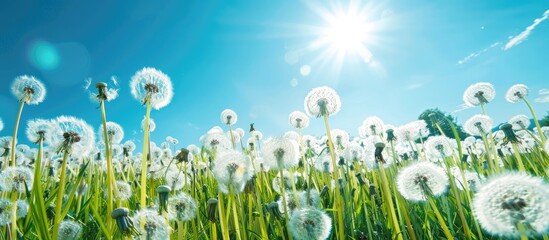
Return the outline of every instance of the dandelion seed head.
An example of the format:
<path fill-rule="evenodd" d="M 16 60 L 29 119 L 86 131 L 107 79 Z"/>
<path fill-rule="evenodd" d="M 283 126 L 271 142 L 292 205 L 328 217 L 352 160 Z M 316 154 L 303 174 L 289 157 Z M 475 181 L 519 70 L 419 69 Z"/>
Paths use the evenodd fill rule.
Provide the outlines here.
<path fill-rule="evenodd" d="M 26 193 L 25 185 L 31 191 L 33 184 L 33 173 L 29 168 L 25 167 L 15 166 L 17 167 L 8 167 L 3 170 L 0 174 L 0 185 L 3 191 L 10 192 L 15 191 L 21 193 Z"/>
<path fill-rule="evenodd" d="M 448 185 L 448 178 L 444 170 L 440 167 L 430 162 L 421 161 L 407 166 L 400 170 L 397 176 L 397 188 L 404 198 L 411 201 L 426 201 L 429 195 L 436 197 L 444 194 Z"/>
<path fill-rule="evenodd" d="M 305 98 L 304 105 L 307 114 L 312 117 L 319 117 L 324 114 L 328 115 L 333 115 L 340 111 L 341 105 L 340 97 L 334 89 L 324 86 L 321 87 L 313 88 L 308 94 Z"/>
<path fill-rule="evenodd" d="M 475 136 L 482 136 L 488 133 L 489 133 L 493 126 L 493 122 L 491 118 L 489 116 L 482 114 L 477 114 L 468 119 L 464 124 L 463 129 L 468 133 Z"/>
<path fill-rule="evenodd" d="M 229 125 L 233 125 L 237 122 L 238 118 L 236 112 L 230 109 L 226 109 L 221 112 L 221 122 L 224 124 Z"/>
<path fill-rule="evenodd" d="M 29 208 L 29 206 L 27 202 L 23 200 L 17 200 L 17 218 L 19 219 L 24 218 L 27 216 Z"/>
<path fill-rule="evenodd" d="M 549 229 L 549 217 L 547 214 L 549 211 L 549 185 L 543 181 L 542 177 L 536 177 L 520 173 L 506 173 L 502 175 L 493 177 L 483 185 L 473 199 L 473 212 L 479 223 L 485 230 L 493 235 L 518 238 L 521 234 L 517 228 L 518 223 L 525 225 L 527 234 L 532 236 L 546 233 Z"/>
<path fill-rule="evenodd" d="M 468 87 L 465 91 L 463 96 L 463 100 L 466 105 L 472 107 L 477 106 L 491 102 L 495 97 L 496 92 L 494 87 L 492 84 L 485 82 L 478 82 Z"/>
<path fill-rule="evenodd" d="M 117 197 L 123 200 L 128 200 L 131 198 L 132 194 L 132 190 L 130 184 L 124 181 L 116 181 L 117 195 Z"/>
<path fill-rule="evenodd" d="M 511 86 L 508 90 L 506 94 L 506 99 L 508 102 L 515 103 L 528 96 L 528 92 L 529 90 L 527 86 L 523 84 L 518 84 Z"/>
<path fill-rule="evenodd" d="M 168 226 L 166 222 L 165 218 L 158 214 L 158 211 L 151 209 L 144 209 L 139 211 L 134 215 L 133 220 L 135 226 L 141 226 L 143 221 L 144 228 L 141 232 L 141 236 L 147 239 L 169 239 L 168 232 Z"/>
<path fill-rule="evenodd" d="M 147 67 L 135 73 L 131 80 L 130 84 L 131 92 L 135 99 L 142 103 L 146 102 L 147 98 L 150 98 L 151 107 L 157 110 L 166 106 L 170 103 L 173 96 L 173 90 L 172 83 L 169 77 L 161 71 L 154 68 Z"/>
<path fill-rule="evenodd" d="M 13 206 L 12 202 L 8 199 L 4 198 L 0 198 L 0 226 L 4 226 L 11 222 L 11 216 Z"/>
<path fill-rule="evenodd" d="M 367 117 L 362 123 L 358 130 L 359 135 L 361 138 L 365 138 L 372 135 L 377 135 L 381 134 L 385 131 L 384 128 L 384 124 L 382 120 L 379 117 L 375 116 L 370 116 L 372 117 Z"/>
<path fill-rule="evenodd" d="M 332 173 L 334 171 L 334 167 L 332 163 L 331 155 L 329 153 L 325 152 L 322 154 L 315 160 L 314 165 L 315 169 L 316 169 L 320 172 L 328 173 Z M 337 155 L 336 158 L 337 160 Z"/>
<path fill-rule="evenodd" d="M 156 124 L 154 120 L 155 119 L 149 118 L 149 132 L 154 132 L 154 131 L 156 128 Z M 141 127 L 144 132 L 145 129 L 145 125 L 146 119 L 145 116 L 141 122 Z"/>
<path fill-rule="evenodd" d="M 246 183 L 253 175 L 253 169 L 249 157 L 239 152 L 229 150 L 219 154 L 212 170 L 214 176 L 218 182 L 219 190 L 225 193 L 229 193 L 229 185 L 233 186 L 236 193 L 241 192 L 244 188 Z"/>
<path fill-rule="evenodd" d="M 331 132 L 332 140 L 335 146 L 337 146 L 341 147 L 346 146 L 349 142 L 349 135 L 345 130 L 339 129 L 332 129 Z"/>
<path fill-rule="evenodd" d="M 299 147 L 297 142 L 289 138 L 285 137 L 281 137 L 279 138 L 274 138 L 264 143 L 262 148 L 261 155 L 265 163 L 269 169 L 276 170 L 281 170 L 293 167 L 297 165 L 300 157 L 299 152 Z"/>
<path fill-rule="evenodd" d="M 281 181 L 280 174 L 278 174 L 273 178 L 272 182 L 272 186 L 274 191 L 280 194 L 283 187 L 285 191 L 291 191 L 292 189 L 292 182 L 290 176 L 291 173 L 287 171 L 284 170 L 283 173 L 283 181 L 284 187 L 283 185 L 282 187 Z M 293 175 L 295 181 L 297 178 L 296 174 Z"/>
<path fill-rule="evenodd" d="M 16 97 L 18 101 L 24 102 L 30 105 L 35 105 L 40 103 L 44 101 L 46 93 L 46 89 L 43 83 L 39 80 L 33 76 L 23 75 L 16 78 L 15 79 L 11 87 L 12 94 Z"/>
<path fill-rule="evenodd" d="M 231 149 L 231 142 L 229 138 L 227 138 L 223 131 L 221 132 L 214 132 L 206 134 L 202 140 L 202 143 L 205 148 L 211 151 L 215 149 L 216 150 L 221 151 Z"/>
<path fill-rule="evenodd" d="M 523 114 L 519 114 L 510 118 L 508 122 L 509 123 L 512 125 L 512 129 L 516 131 L 520 130 L 527 129 L 530 127 L 531 122 L 529 117 Z"/>
<path fill-rule="evenodd" d="M 361 146 L 356 143 L 352 142 L 348 144 L 347 145 L 343 152 L 343 156 L 346 161 L 349 162 L 360 162 L 363 158 L 363 150 Z"/>
<path fill-rule="evenodd" d="M 292 131 L 287 131 L 283 136 L 283 137 L 288 138 L 298 143 L 299 141 L 299 133 L 296 132 L 296 131 L 290 130 Z"/>
<path fill-rule="evenodd" d="M 190 180 L 190 176 L 186 175 L 188 174 L 177 169 L 169 169 L 167 173 L 166 174 L 165 181 L 166 179 L 166 185 L 170 186 L 174 191 L 182 190 L 184 186 L 188 184 Z M 187 180 L 187 182 L 185 182 L 185 177 Z"/>
<path fill-rule="evenodd" d="M 124 136 L 124 131 L 122 127 L 118 124 L 114 122 L 106 122 L 106 125 L 107 135 L 109 139 L 110 143 L 117 144 L 121 142 Z M 98 131 L 98 134 L 101 141 L 104 141 L 104 128 L 103 124 L 101 124 Z"/>
<path fill-rule="evenodd" d="M 70 220 L 65 220 L 60 223 L 59 227 L 59 231 L 58 240 L 71 239 L 79 239 L 80 236 L 82 231 L 82 226 L 78 223 L 74 221 Z"/>
<path fill-rule="evenodd" d="M 455 183 L 459 190 L 464 190 L 466 185 L 468 187 L 470 191 L 475 192 L 477 192 L 479 188 L 483 185 L 481 181 L 485 179 L 480 177 L 478 173 L 466 170 L 463 170 L 463 176 L 462 178 L 461 172 L 458 167 L 452 167 L 451 172 L 454 177 Z M 465 180 L 462 180 L 464 176 Z"/>
<path fill-rule="evenodd" d="M 444 158 L 452 155 L 454 148 L 452 144 L 451 145 L 451 141 L 456 141 L 445 136 L 437 135 L 439 136 L 432 136 L 427 139 L 424 145 L 428 152 L 433 156 L 437 158 Z"/>
<path fill-rule="evenodd" d="M 314 208 L 302 208 L 294 211 L 292 215 L 288 224 L 290 233 L 291 233 L 293 238 L 297 240 L 322 240 L 327 239 L 330 235 L 331 230 L 332 226 L 332 219 L 324 212 L 318 209 Z"/>
<path fill-rule="evenodd" d="M 174 220 L 181 221 L 189 221 L 195 218 L 197 213 L 197 204 L 196 200 L 186 193 L 182 192 L 172 197 L 168 200 L 168 210 L 170 218 Z"/>
<path fill-rule="evenodd" d="M 47 144 L 57 147 L 59 151 L 69 151 L 74 156 L 86 156 L 93 151 L 93 149 L 95 142 L 95 135 L 92 127 L 82 120 L 71 116 L 59 116 L 54 122 L 54 130 L 50 142 Z"/>
<path fill-rule="evenodd" d="M 304 113 L 300 111 L 294 111 L 289 114 L 289 122 L 292 127 L 299 129 L 307 128 L 309 125 L 310 118 Z"/>

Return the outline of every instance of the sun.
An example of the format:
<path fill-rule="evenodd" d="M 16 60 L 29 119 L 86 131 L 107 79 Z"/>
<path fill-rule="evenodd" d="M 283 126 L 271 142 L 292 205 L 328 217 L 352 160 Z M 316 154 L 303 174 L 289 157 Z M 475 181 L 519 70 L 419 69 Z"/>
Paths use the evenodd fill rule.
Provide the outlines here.
<path fill-rule="evenodd" d="M 315 38 L 309 43 L 309 49 L 320 52 L 316 60 L 324 64 L 330 63 L 334 67 L 336 71 L 340 70 L 346 58 L 358 57 L 363 63 L 368 64 L 373 61 L 373 55 L 368 47 L 375 42 L 376 38 L 375 32 L 380 28 L 380 22 L 374 20 L 375 13 L 375 8 L 370 5 L 361 6 L 360 1 L 350 1 L 349 5 L 344 6 L 339 2 L 333 2 L 329 7 L 321 6 L 318 4 L 309 4 L 309 8 L 318 14 L 325 24 L 321 26 L 315 26 L 314 31 Z"/>

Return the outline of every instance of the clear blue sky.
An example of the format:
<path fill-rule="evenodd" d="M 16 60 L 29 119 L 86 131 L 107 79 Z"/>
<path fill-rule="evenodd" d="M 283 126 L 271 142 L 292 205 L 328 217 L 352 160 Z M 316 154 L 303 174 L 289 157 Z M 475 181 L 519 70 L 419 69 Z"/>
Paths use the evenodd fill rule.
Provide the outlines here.
<path fill-rule="evenodd" d="M 87 77 L 95 81 L 108 81 L 114 75 L 118 78 L 120 98 L 107 104 L 107 119 L 120 123 L 126 130 L 126 139 L 142 139 L 139 126 L 145 110 L 130 94 L 129 80 L 136 71 L 147 66 L 158 68 L 171 77 L 175 93 L 172 103 L 165 108 L 151 113 L 158 126 L 152 139 L 160 143 L 168 135 L 178 138 L 183 146 L 194 142 L 212 126 L 221 125 L 219 115 L 224 108 L 231 108 L 239 114 L 237 126 L 248 130 L 248 124 L 254 121 L 257 129 L 269 136 L 280 135 L 291 129 L 287 120 L 289 112 L 303 109 L 303 99 L 312 87 L 327 85 L 336 89 L 342 98 L 342 111 L 331 118 L 332 127 L 344 129 L 357 136 L 357 128 L 367 116 L 377 115 L 387 123 L 400 125 L 416 119 L 424 109 L 437 107 L 446 112 L 454 112 L 462 102 L 463 91 L 472 83 L 486 81 L 494 84 L 497 91 L 496 99 L 486 109 L 496 122 L 502 122 L 517 114 L 529 114 L 524 104 L 510 104 L 503 99 L 506 91 L 512 84 L 523 83 L 530 87 L 530 97 L 540 118 L 549 110 L 549 103 L 533 103 L 540 90 L 549 89 L 549 24 L 548 1 L 418 1 L 344 1 L 299 1 L 291 0 L 269 1 L 174 1 L 4 1 L 0 10 L 0 116 L 6 125 L 0 136 L 11 135 L 18 104 L 8 90 L 15 76 L 25 74 L 34 75 L 46 84 L 49 93 L 42 105 L 25 107 L 23 121 L 38 117 L 51 118 L 64 114 L 83 118 L 97 129 L 100 122 L 100 112 L 96 105 L 90 102 L 82 86 Z M 335 37 L 323 35 L 334 22 L 327 17 L 334 14 L 336 20 L 349 14 L 341 14 L 350 4 L 361 11 L 354 15 L 361 20 L 350 24 L 368 29 L 360 37 L 359 46 L 372 54 L 366 59 L 350 47 L 342 59 L 328 53 L 334 41 L 311 48 L 320 39 Z M 323 125 L 319 119 L 312 119 L 312 124 L 304 133 L 321 134 Z M 461 123 L 481 109 L 473 108 L 455 113 Z M 522 34 L 525 39 L 517 44 L 508 46 L 511 39 Z M 300 71 L 304 65 L 310 66 L 310 73 L 305 76 Z M 340 33 L 353 36 L 355 29 Z"/>

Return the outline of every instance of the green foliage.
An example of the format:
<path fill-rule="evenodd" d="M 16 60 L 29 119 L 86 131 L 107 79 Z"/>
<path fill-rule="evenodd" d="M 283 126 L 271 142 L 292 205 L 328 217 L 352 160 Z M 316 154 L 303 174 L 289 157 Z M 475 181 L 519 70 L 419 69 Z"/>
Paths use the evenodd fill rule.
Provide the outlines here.
<path fill-rule="evenodd" d="M 548 111 L 546 116 L 541 119 L 540 121 L 540 125 L 543 126 L 549 126 L 549 111 Z"/>
<path fill-rule="evenodd" d="M 453 116 L 442 111 L 437 108 L 432 109 L 428 109 L 421 113 L 418 118 L 419 120 L 423 120 L 427 123 L 427 127 L 431 133 L 427 137 L 437 135 L 442 135 L 438 129 L 435 124 L 436 123 L 438 124 L 446 136 L 454 138 L 454 133 L 452 129 L 451 122 L 455 126 L 455 130 L 456 130 L 460 138 L 463 139 L 469 136 L 463 130 L 461 126 L 457 124 L 456 119 L 453 118 Z"/>

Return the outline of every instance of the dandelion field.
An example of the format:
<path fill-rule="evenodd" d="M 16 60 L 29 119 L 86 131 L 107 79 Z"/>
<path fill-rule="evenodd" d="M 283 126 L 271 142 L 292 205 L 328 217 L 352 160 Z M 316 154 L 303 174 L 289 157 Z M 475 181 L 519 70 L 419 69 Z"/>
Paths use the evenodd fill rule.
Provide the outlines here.
<path fill-rule="evenodd" d="M 174 94 L 169 76 L 154 68 L 144 68 L 135 73 L 128 85 L 137 105 L 143 105 L 143 146 L 125 138 L 123 126 L 109 120 L 108 105 L 116 104 L 117 92 L 101 81 L 95 84 L 96 90 L 91 97 L 99 106 L 97 114 L 103 121 L 96 131 L 84 120 L 70 116 L 60 116 L 54 119 L 33 119 L 27 122 L 20 121 L 28 105 L 39 105 L 46 97 L 46 86 L 33 76 L 18 76 L 10 88 L 20 107 L 17 116 L 1 116 L 17 118 L 15 126 L 4 126 L 0 120 L 0 163 L 0 239 L 320 239 L 549 239 L 549 154 L 549 128 L 540 126 L 535 112 L 528 100 L 528 87 L 520 84 L 510 87 L 504 97 L 511 104 L 523 104 L 534 120 L 535 126 L 530 126 L 530 116 L 518 115 L 496 128 L 486 110 L 496 96 L 493 84 L 482 82 L 474 84 L 464 91 L 464 103 L 478 109 L 478 114 L 464 122 L 463 128 L 469 136 L 462 139 L 458 133 L 460 126 L 434 115 L 429 116 L 436 132 L 430 132 L 425 120 L 415 120 L 401 126 L 391 126 L 374 116 L 364 119 L 355 138 L 343 130 L 330 127 L 330 117 L 344 109 L 336 90 L 328 87 L 315 87 L 304 98 L 304 111 L 289 112 L 289 127 L 295 129 L 280 136 L 263 136 L 260 125 L 251 124 L 244 130 L 236 112 L 228 108 L 220 113 L 220 126 L 214 126 L 193 144 L 182 147 L 177 139 L 167 136 L 163 143 L 150 141 L 155 125 L 150 116 L 169 104 Z M 314 136 L 306 133 L 310 121 L 323 121 L 326 135 Z M 442 125 L 451 127 L 453 135 L 445 135 Z M 18 144 L 25 136 L 33 145 Z M 7 131 L 13 127 L 13 136 Z"/>

